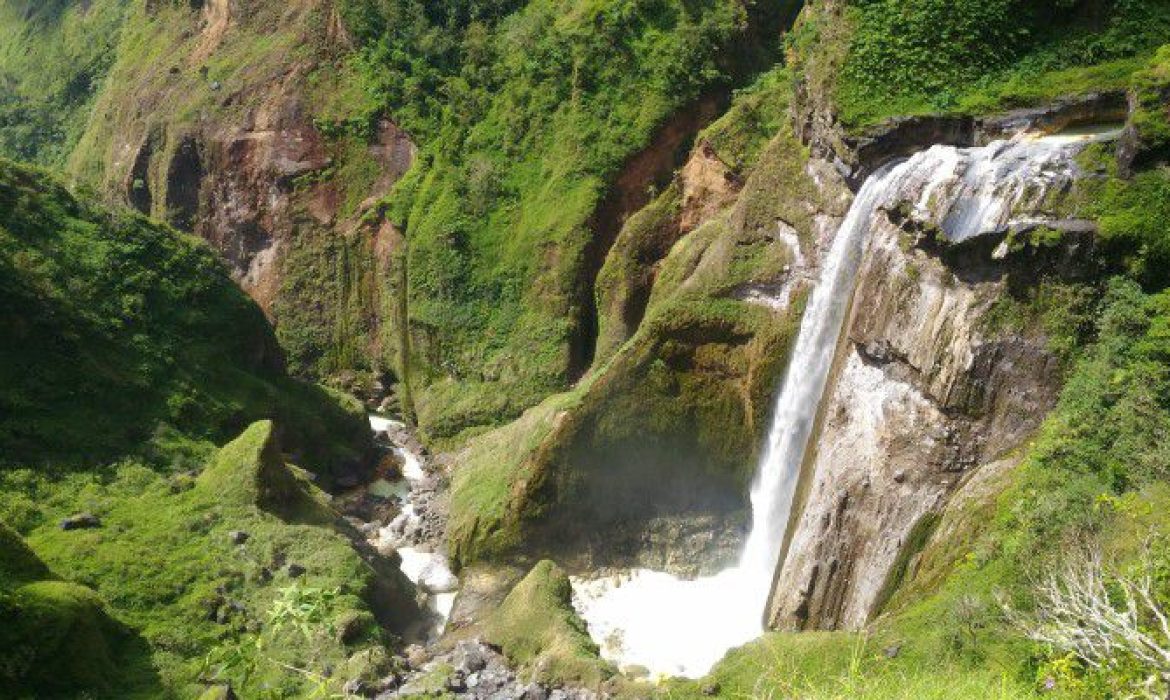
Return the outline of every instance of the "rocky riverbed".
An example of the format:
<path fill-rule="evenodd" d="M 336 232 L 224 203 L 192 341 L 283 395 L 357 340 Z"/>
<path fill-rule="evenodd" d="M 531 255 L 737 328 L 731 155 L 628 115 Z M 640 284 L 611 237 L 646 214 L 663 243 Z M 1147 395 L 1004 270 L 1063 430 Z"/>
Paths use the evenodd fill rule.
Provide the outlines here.
<path fill-rule="evenodd" d="M 401 570 L 417 587 L 420 604 L 429 614 L 412 636 L 414 641 L 426 643 L 436 641 L 443 631 L 459 586 L 458 578 L 450 570 L 443 543 L 447 509 L 447 477 L 439 461 L 429 457 L 425 449 L 404 423 L 371 414 L 370 423 L 381 454 L 373 479 L 338 498 L 341 510 L 372 546 L 385 556 L 398 556 Z"/>
<path fill-rule="evenodd" d="M 593 700 L 600 695 L 583 689 L 553 687 L 520 677 L 497 647 L 477 639 L 449 640 L 442 637 L 461 583 L 450 569 L 443 542 L 448 510 L 448 474 L 443 458 L 432 456 L 404 423 L 371 414 L 370 423 L 381 454 L 373 479 L 338 497 L 337 502 L 343 513 L 375 549 L 388 556 L 398 555 L 402 572 L 416 585 L 421 605 L 430 614 L 414 633 L 414 640 L 389 666 L 396 669 L 377 680 L 354 679 L 344 684 L 347 696 L 386 699 L 427 696 L 461 697 L 500 700 Z"/>
<path fill-rule="evenodd" d="M 523 679 L 513 670 L 498 649 L 479 640 L 463 640 L 440 652 L 432 652 L 420 646 L 412 646 L 406 650 L 406 671 L 383 679 L 378 685 L 352 682 L 346 686 L 347 693 L 385 700 L 399 698 L 432 696 L 472 698 L 478 700 L 596 700 L 602 697 L 591 691 L 573 688 L 557 688 Z"/>

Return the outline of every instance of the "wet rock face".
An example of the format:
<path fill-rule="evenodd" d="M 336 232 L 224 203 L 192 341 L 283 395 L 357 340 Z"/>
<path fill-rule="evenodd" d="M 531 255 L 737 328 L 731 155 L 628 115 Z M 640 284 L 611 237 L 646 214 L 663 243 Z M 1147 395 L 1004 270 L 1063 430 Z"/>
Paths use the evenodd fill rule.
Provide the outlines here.
<path fill-rule="evenodd" d="M 820 432 L 807 455 L 786 549 L 769 608 L 770 625 L 785 629 L 858 628 L 867 622 L 888 595 L 895 567 L 913 551 L 916 529 L 936 518 L 956 488 L 984 464 L 995 462 L 1021 444 L 1037 427 L 1054 404 L 1060 385 L 1060 365 L 1037 330 L 992 329 L 982 321 L 1012 281 L 1029 285 L 1040 274 L 1075 275 L 1086 247 L 1074 232 L 1050 258 L 996 258 L 991 251 L 1008 234 L 994 230 L 975 237 L 988 239 L 959 255 L 947 238 L 946 206 L 933 210 L 938 237 L 919 236 L 923 227 L 891 206 L 877 212 L 831 382 L 822 402 Z M 1037 198 L 1022 209 L 1042 218 L 1048 214 Z M 1046 175 L 1044 180 L 1061 192 L 1068 180 Z M 947 195 L 935 192 L 936 201 L 947 202 Z"/>

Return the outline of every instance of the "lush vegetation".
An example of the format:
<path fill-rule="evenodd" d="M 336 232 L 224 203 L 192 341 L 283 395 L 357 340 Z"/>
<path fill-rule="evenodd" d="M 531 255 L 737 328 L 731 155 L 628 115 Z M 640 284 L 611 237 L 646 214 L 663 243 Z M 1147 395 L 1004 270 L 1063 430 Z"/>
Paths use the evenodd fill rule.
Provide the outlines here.
<path fill-rule="evenodd" d="M 306 472 L 284 464 L 291 454 L 324 474 L 356 467 L 369 443 L 369 431 L 357 401 L 289 379 L 283 372 L 280 351 L 259 309 L 239 291 L 205 243 L 126 211 L 109 211 L 71 193 L 46 173 L 0 160 L 0 331 L 10 342 L 1 349 L 0 451 L 0 603 L 6 623 L 0 633 L 0 684 L 20 697 L 55 692 L 117 697 L 189 697 L 205 683 L 229 680 L 249 697 L 305 695 L 340 684 L 323 676 L 327 665 L 352 677 L 386 672 L 384 628 L 403 629 L 414 604 L 392 562 L 376 557 L 364 560 L 349 543 L 353 537 Z M 97 518 L 97 528 L 65 530 L 60 521 L 83 512 Z M 221 451 L 216 447 L 260 417 L 278 420 L 257 422 Z M 231 530 L 248 533 L 242 545 L 228 536 Z M 8 526 L 29 539 L 30 551 Z"/>
<path fill-rule="evenodd" d="M 281 353 L 260 310 L 238 290 L 206 243 L 126 211 L 106 210 L 71 194 L 50 175 L 0 160 L 0 332 L 12 341 L 0 348 L 0 444 L 7 462 L 98 462 L 140 447 L 146 452 L 165 442 L 168 429 L 211 440 L 224 440 L 258 417 L 278 417 L 288 434 L 288 444 L 311 466 L 323 469 L 357 459 L 365 436 L 360 405 L 324 390 L 288 379 L 283 373 Z M 356 448 L 336 449 L 347 441 Z"/>
<path fill-rule="evenodd" d="M 1134 76 L 1132 88 L 1135 99 L 1135 109 L 1131 119 L 1137 142 L 1137 162 L 1156 162 L 1170 154 L 1170 109 L 1166 106 L 1170 98 L 1170 44 L 1161 48 L 1145 68 Z"/>
<path fill-rule="evenodd" d="M 749 65 L 745 59 L 765 43 L 753 33 L 773 30 L 782 7 L 746 10 L 741 3 L 714 0 L 692 3 L 657 0 L 572 3 L 553 1 L 445 4 L 441 9 L 410 0 L 378 4 L 348 0 L 342 15 L 365 46 L 359 58 L 371 90 L 405 128 L 425 144 L 420 162 L 393 196 L 392 215 L 407 234 L 409 314 L 413 344 L 411 379 L 430 388 L 416 394 L 420 421 L 433 437 L 453 436 L 466 426 L 500 423 L 574 380 L 591 362 L 593 277 L 605 251 L 592 240 L 603 199 L 618 170 L 675 111 L 711 92 L 725 90 Z"/>
<path fill-rule="evenodd" d="M 1112 278 L 1040 286 L 996 308 L 993 323 L 1041 323 L 1069 368 L 1063 399 L 1038 436 L 985 488 L 919 528 L 878 620 L 865 634 L 775 634 L 732 654 L 704 681 L 670 685 L 667 695 L 843 697 L 1098 697 L 1139 692 L 1148 674 L 1132 657 L 1098 670 L 1061 648 L 1028 641 L 1020 622 L 1036 607 L 1035 582 L 1078 548 L 1099 548 L 1114 571 L 1152 569 L 1159 605 L 1170 606 L 1166 471 L 1170 462 L 1170 174 L 1150 166 L 1170 149 L 1167 112 L 1170 5 L 1156 0 L 846 0 L 810 3 L 788 42 L 791 66 L 767 70 L 788 4 L 724 0 L 457 0 L 339 0 L 344 39 L 315 2 L 242 7 L 230 32 L 208 39 L 191 2 L 0 3 L 0 152 L 69 168 L 108 197 L 125 197 L 127 178 L 112 154 L 161 134 L 143 183 L 157 194 L 151 213 L 166 219 L 167 164 L 189 132 L 239 126 L 261 86 L 292 65 L 331 164 L 290 184 L 299 197 L 331 182 L 347 233 L 298 211 L 297 232 L 282 255 L 276 336 L 203 243 L 133 214 L 102 209 L 41 172 L 0 161 L 0 335 L 13 341 L 0 348 L 0 522 L 0 591 L 0 670 L 0 685 L 24 693 L 80 687 L 120 697 L 187 696 L 223 680 L 248 697 L 332 694 L 342 680 L 387 672 L 385 629 L 411 608 L 388 561 L 359 557 L 325 498 L 289 460 L 324 474 L 359 460 L 367 435 L 356 403 L 286 376 L 278 337 L 296 374 L 322 376 L 357 369 L 406 381 L 426 437 L 443 446 L 471 440 L 453 480 L 450 547 L 459 564 L 502 557 L 561 538 L 612 534 L 574 509 L 605 489 L 631 496 L 624 519 L 653 516 L 666 484 L 740 507 L 760 424 L 797 320 L 739 300 L 749 285 L 774 281 L 793 260 L 773 232 L 780 221 L 808 244 L 833 194 L 814 184 L 787 115 L 794 80 L 833 102 L 847 129 L 862 129 L 894 114 L 981 113 L 1074 92 L 1131 87 L 1137 173 L 1123 179 L 1102 147 L 1090 151 L 1073 214 L 1099 221 L 1098 260 Z M 569 608 L 564 573 L 541 561 L 486 622 L 485 633 L 517 663 L 542 670 L 548 680 L 595 683 L 609 673 Z M 697 133 L 734 184 L 737 201 L 685 231 L 683 183 L 639 172 L 618 211 L 611 210 L 618 175 L 664 126 Z M 379 173 L 366 151 L 379 119 L 390 116 L 422 146 L 415 168 L 378 207 L 361 207 Z M 721 100 L 739 84 L 726 115 L 703 130 L 673 118 Z M 58 521 L 81 511 L 99 516 L 101 528 L 63 531 Z M 385 215 L 397 228 L 388 255 L 372 234 Z M 1060 246 L 1060 232 L 1042 229 L 1026 244 Z"/>
<path fill-rule="evenodd" d="M 405 588 L 395 582 L 390 561 L 365 562 L 355 551 L 320 491 L 281 460 L 271 423 L 261 421 L 219 451 L 203 442 L 188 447 L 206 462 L 176 460 L 170 474 L 130 459 L 98 470 L 63 474 L 27 469 L 10 469 L 0 473 L 0 518 L 16 526 L 46 563 L 68 581 L 90 587 L 105 600 L 112 615 L 135 634 L 130 660 L 140 673 L 108 673 L 95 684 L 91 678 L 66 672 L 58 681 L 118 697 L 141 690 L 146 697 L 197 695 L 201 683 L 229 682 L 247 697 L 307 696 L 323 688 L 336 692 L 343 680 L 387 671 L 382 624 L 401 624 L 410 608 Z M 4 647 L 6 664 L 25 655 L 52 654 L 55 631 L 19 628 L 16 643 Z M 60 519 L 83 509 L 101 518 L 101 528 L 66 531 L 57 526 Z M 331 682 L 323 675 L 330 666 L 343 677 Z M 43 690 L 38 669 L 28 690 Z M 229 536 L 232 531 L 243 531 L 248 538 L 241 544 Z M 16 594 L 16 605 L 33 605 Z"/>
<path fill-rule="evenodd" d="M 36 3 L 7 2 L 0 4 L 0 154 L 26 161 L 58 166 L 63 164 L 80 137 L 96 96 L 113 63 L 119 35 L 129 2 L 125 0 L 99 0 L 84 4 L 63 0 L 50 0 Z"/>
<path fill-rule="evenodd" d="M 1065 94 L 1126 87 L 1132 75 L 1143 67 L 1145 61 L 1170 35 L 1170 8 L 1157 0 L 1120 0 L 1112 3 L 1095 0 L 965 0 L 957 2 L 938 0 L 847 0 L 841 3 L 827 2 L 810 12 L 790 41 L 799 59 L 814 53 L 838 53 L 834 60 L 813 61 L 819 71 L 833 73 L 824 77 L 839 108 L 842 121 L 850 128 L 864 127 L 893 115 L 935 112 L 981 113 L 1001 108 L 1023 106 Z M 843 4 L 844 14 L 831 14 L 824 8 Z"/>

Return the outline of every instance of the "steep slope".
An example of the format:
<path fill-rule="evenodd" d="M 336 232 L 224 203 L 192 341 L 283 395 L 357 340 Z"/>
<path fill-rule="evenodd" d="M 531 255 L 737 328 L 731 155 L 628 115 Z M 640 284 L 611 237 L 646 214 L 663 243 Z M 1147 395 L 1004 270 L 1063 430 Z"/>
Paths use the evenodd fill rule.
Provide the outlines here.
<path fill-rule="evenodd" d="M 469 428 L 499 424 L 579 378 L 592 364 L 598 328 L 594 281 L 623 219 L 652 198 L 647 189 L 667 183 L 696 132 L 715 116 L 729 89 L 757 70 L 798 4 L 744 5 L 736 1 L 613 3 L 571 8 L 556 2 L 456 3 L 439 9 L 411 0 L 300 0 L 294 3 L 166 2 L 122 3 L 122 30 L 103 52 L 97 93 L 71 112 L 74 121 L 90 106 L 87 125 L 68 161 L 75 180 L 212 241 L 234 276 L 272 318 L 294 374 L 333 378 L 376 395 L 378 384 L 396 389 L 403 412 L 416 414 L 430 437 L 448 439 Z M 67 44 L 95 39 L 97 10 L 62 1 L 63 17 L 80 23 Z M 54 41 L 56 26 L 16 11 L 11 32 L 38 44 Z M 375 204 L 415 161 L 415 140 L 425 147 L 410 177 L 388 199 L 389 217 Z M 35 90 L 31 66 L 15 61 L 10 69 L 21 90 Z M 65 56 L 47 62 L 65 76 Z"/>
<path fill-rule="evenodd" d="M 723 1 L 584 4 L 542 0 L 480 7 L 458 2 L 444 15 L 413 2 L 393 2 L 376 31 L 354 24 L 357 36 L 374 35 L 378 41 L 366 44 L 371 65 L 391 67 L 375 75 L 407 129 L 429 143 L 418 167 L 393 199 L 393 218 L 409 241 L 407 268 L 412 380 L 425 390 L 416 393 L 419 422 L 433 437 L 451 437 L 467 427 L 504 422 L 549 394 L 566 388 L 589 368 L 595 353 L 597 322 L 594 280 L 624 218 L 650 200 L 648 189 L 666 184 L 696 131 L 711 119 L 727 88 L 753 68 L 754 55 L 772 45 L 790 4 L 750 5 Z M 396 19 L 415 14 L 427 18 L 425 31 Z M 421 105 L 413 93 L 415 82 L 435 88 Z"/>
<path fill-rule="evenodd" d="M 208 240 L 221 253 L 233 277 L 274 320 L 294 373 L 320 377 L 355 368 L 382 373 L 379 320 L 393 309 L 382 292 L 391 242 L 367 230 L 357 235 L 361 215 L 412 165 L 414 143 L 390 121 L 379 117 L 361 81 L 344 60 L 352 45 L 328 0 L 307 0 L 290 3 L 242 3 L 231 0 L 196 2 L 132 2 L 114 52 L 115 58 L 67 166 L 75 180 L 94 186 L 109 200 L 127 202 L 141 211 Z"/>
<path fill-rule="evenodd" d="M 3 346 L 0 437 L 5 463 L 95 462 L 146 444 L 162 425 L 192 436 L 221 440 L 259 417 L 276 417 L 285 428 L 289 447 L 322 473 L 358 468 L 370 441 L 357 405 L 285 376 L 281 351 L 260 311 L 237 289 L 205 243 L 128 212 L 103 209 L 87 199 L 74 197 L 53 176 L 2 160 L 0 167 L 0 284 L 3 290 L 2 333 L 12 341 Z"/>
<path fill-rule="evenodd" d="M 1121 572 L 1142 567 L 1139 539 L 1153 532 L 1147 554 L 1163 568 L 1164 374 L 1168 109 L 1168 5 L 1157 0 L 809 1 L 786 43 L 789 62 L 729 99 L 730 88 L 778 60 L 777 41 L 797 3 L 511 0 L 430 4 L 413 0 L 147 1 L 119 4 L 97 0 L 0 15 L 18 47 L 121 26 L 116 41 L 48 58 L 43 81 L 19 50 L 2 54 L 0 112 L 0 146 L 28 158 L 61 162 L 40 132 L 80 139 L 68 162 L 74 180 L 208 239 L 274 323 L 294 374 L 339 379 L 376 397 L 388 385 L 434 446 L 456 447 L 449 545 L 461 565 L 554 558 L 571 571 L 644 565 L 690 574 L 726 565 L 742 541 L 750 473 L 806 293 L 855 187 L 884 164 L 936 144 L 980 145 L 1028 124 L 1041 131 L 1126 120 L 1119 149 L 1089 148 L 1075 175 L 1016 213 L 1043 216 L 1047 225 L 990 231 L 977 241 L 941 241 L 941 220 L 893 206 L 882 211 L 809 458 L 770 622 L 780 628 L 863 629 L 802 636 L 779 634 L 733 655 L 709 682 L 679 692 L 859 697 L 1032 695 L 1035 679 L 1086 697 L 1163 685 L 1130 659 L 1104 670 L 1028 640 L 1002 601 L 1028 613 L 1039 601 L 1032 584 L 1079 546 L 1099 547 Z M 255 419 L 276 416 L 309 465 L 327 474 L 357 457 L 303 420 L 322 397 L 283 378 L 271 335 L 204 252 L 187 241 L 161 267 L 184 281 L 171 288 L 140 269 L 170 232 L 129 216 L 97 215 L 25 172 L 9 184 L 2 292 L 39 313 L 13 313 L 8 405 L 23 412 L 1 435 L 22 462 L 112 460 L 131 442 L 151 468 L 208 464 L 208 438 L 221 442 Z M 242 439 L 264 458 L 223 482 L 258 494 L 241 513 L 267 524 L 254 474 L 275 475 L 279 516 L 328 524 L 254 425 Z M 45 524 L 58 514 L 13 497 L 5 511 L 59 564 L 87 554 Z M 111 518 L 129 524 L 163 491 L 162 481 L 131 467 L 117 470 Z M 161 519 L 131 540 L 135 557 L 163 540 Z M 244 569 L 228 571 L 264 606 L 272 594 Z M 193 495 L 163 502 L 187 514 L 211 507 Z M 83 484 L 71 505 L 106 498 L 98 485 Z M 219 326 L 182 305 L 188 299 L 228 320 Z M 337 569 L 362 582 L 369 572 L 347 558 Z M 356 409 L 336 421 L 359 443 Z M 547 642 L 583 650 L 579 633 Z M 526 660 L 543 655 L 504 635 Z"/>
<path fill-rule="evenodd" d="M 3 325 L 3 430 L 0 434 L 0 519 L 25 536 L 44 567 L 6 527 L 0 533 L 0 601 L 6 621 L 0 642 L 4 688 L 19 697 L 85 693 L 95 697 L 190 697 L 207 682 L 230 683 L 247 696 L 271 686 L 287 696 L 308 695 L 324 683 L 326 666 L 342 671 L 336 690 L 349 678 L 385 674 L 387 634 L 406 634 L 419 616 L 413 589 L 390 558 L 373 553 L 314 483 L 363 469 L 371 443 L 365 417 L 355 400 L 286 377 L 273 333 L 258 308 L 235 286 L 206 243 L 130 212 L 104 209 L 87 198 L 71 195 L 53 176 L 0 160 L 0 287 L 4 295 Z M 292 458 L 316 469 L 317 475 L 289 465 Z"/>
<path fill-rule="evenodd" d="M 640 563 L 691 572 L 727 563 L 742 540 L 750 470 L 811 272 L 817 264 L 823 238 L 843 213 L 848 192 L 829 169 L 812 170 L 784 121 L 788 75 L 779 69 L 739 96 L 729 115 L 704 132 L 687 165 L 659 199 L 626 223 L 603 269 L 608 295 L 619 295 L 639 284 L 653 284 L 641 321 L 628 338 L 610 335 L 622 344 L 572 392 L 552 397 L 511 425 L 470 442 L 454 480 L 449 534 L 453 551 L 463 563 L 528 549 L 555 554 L 575 570 Z M 628 322 L 626 303 L 606 304 L 601 328 L 618 329 Z"/>
<path fill-rule="evenodd" d="M 131 4 L 130 0 L 99 0 L 83 3 L 60 0 L 35 3 L 7 0 L 0 4 L 0 155 L 55 167 L 64 165 L 84 129 L 94 102 L 115 59 L 121 28 Z"/>
<path fill-rule="evenodd" d="M 782 626 L 864 626 L 884 610 L 910 611 L 867 628 L 893 650 L 886 656 L 848 634 L 795 638 L 776 636 L 715 673 L 728 692 L 759 693 L 761 681 L 781 692 L 830 696 L 846 681 L 858 696 L 899 697 L 900 682 L 924 659 L 946 658 L 945 672 L 915 671 L 909 686 L 943 697 L 988 692 L 1004 679 L 983 670 L 990 659 L 1010 670 L 1004 696 L 1030 696 L 1030 645 L 1006 621 L 991 592 L 1006 566 L 1008 594 L 1034 601 L 1024 573 L 1055 565 L 1071 551 L 1060 545 L 1089 524 L 1077 516 L 1059 526 L 1060 536 L 986 572 L 968 568 L 973 540 L 995 548 L 995 537 L 1034 537 L 1040 522 L 1006 527 L 981 540 L 988 504 L 1019 471 L 1012 471 L 1078 358 L 1092 354 L 1110 276 L 1126 270 L 1154 293 L 1164 285 L 1151 261 L 1161 259 L 1164 210 L 1154 203 L 1165 174 L 1155 168 L 1166 107 L 1161 55 L 1154 50 L 1166 36 L 1161 4 L 1079 5 L 1056 24 L 1075 35 L 1068 46 L 1097 42 L 1104 52 L 1061 53 L 1063 64 L 1032 65 L 1038 55 L 1067 49 L 1035 19 L 1028 39 L 993 66 L 976 66 L 989 90 L 943 115 L 898 120 L 861 134 L 862 122 L 836 119 L 838 92 L 849 76 L 814 63 L 850 56 L 853 32 L 876 32 L 882 25 L 831 24 L 836 3 L 812 3 L 793 39 L 796 133 L 810 142 L 814 175 L 835 171 L 855 183 L 885 162 L 940 142 L 966 146 L 1003 136 L 1029 123 L 1048 130 L 1129 120 L 1118 153 L 1090 147 L 1074 189 L 1058 182 L 1034 212 L 1059 223 L 978 245 L 949 247 L 931 239 L 930 226 L 893 212 L 865 271 L 837 380 L 821 422 L 829 440 L 811 460 L 837 464 L 838 470 L 809 465 L 825 477 L 801 503 L 795 521 L 804 568 L 777 588 L 794 599 L 775 620 Z M 712 561 L 735 544 L 713 545 L 692 535 L 727 530 L 728 519 L 687 529 L 688 504 L 671 497 L 675 486 L 706 496 L 725 488 L 697 478 L 678 454 L 661 473 L 652 469 L 656 438 L 681 421 L 656 421 L 657 396 L 669 396 L 676 408 L 689 406 L 680 384 L 619 380 L 640 377 L 626 360 L 657 327 L 653 300 L 672 288 L 671 260 L 703 237 L 704 225 L 689 235 L 677 223 L 688 214 L 681 195 L 712 160 L 707 149 L 698 151 L 664 196 L 629 221 L 603 270 L 601 357 L 613 358 L 571 393 L 550 400 L 501 432 L 473 441 L 455 485 L 452 543 L 466 561 L 528 551 L 550 552 L 578 567 L 641 564 L 686 570 L 688 561 Z M 893 407 L 905 424 L 872 407 L 862 379 L 877 373 L 912 387 L 905 406 Z M 1126 565 L 1138 520 L 1122 513 L 1098 539 Z M 1158 455 L 1148 431 L 1161 423 L 1163 409 L 1146 408 L 1126 455 Z M 806 683 L 766 671 L 769 654 L 781 654 L 797 667 L 824 660 Z M 1116 669 L 1099 673 L 1081 670 L 1060 682 L 1122 685 L 1133 679 Z M 592 421 L 636 438 L 609 453 Z M 1041 75 L 1043 89 L 1017 98 L 1011 84 L 1023 75 Z M 944 524 L 947 537 L 929 546 L 930 574 L 920 568 L 923 547 Z M 780 179 L 769 193 L 782 202 L 801 178 Z M 861 677 L 849 677 L 850 647 L 865 657 Z M 956 592 L 930 597 L 955 566 Z M 668 319 L 687 319 L 699 306 L 689 297 Z M 674 354 L 659 346 L 650 355 L 663 371 Z M 907 659 L 883 664 L 901 644 L 912 645 Z M 1136 162 L 1142 170 L 1130 183 L 1115 176 Z M 1039 107 L 1031 112 L 993 113 L 1022 102 Z M 646 522 L 675 519 L 664 537 Z M 934 407 L 921 417 L 909 409 L 917 399 Z M 626 396 L 638 407 L 636 416 L 617 409 Z M 862 435 L 852 428 L 877 422 L 879 433 Z M 930 620 L 948 616 L 956 623 L 929 630 Z M 632 492 L 629 502 L 642 504 L 611 519 Z M 736 200 L 735 186 L 723 188 L 722 203 Z M 872 463 L 885 481 L 862 478 Z M 1121 42 L 1128 21 L 1143 25 Z M 1135 499 L 1136 484 L 1114 486 Z M 698 512 L 734 512 L 704 504 Z M 715 245 L 735 233 L 711 234 Z M 857 590 L 867 600 L 850 609 Z M 917 577 L 932 577 L 925 592 Z M 718 337 L 707 327 L 697 337 Z"/>

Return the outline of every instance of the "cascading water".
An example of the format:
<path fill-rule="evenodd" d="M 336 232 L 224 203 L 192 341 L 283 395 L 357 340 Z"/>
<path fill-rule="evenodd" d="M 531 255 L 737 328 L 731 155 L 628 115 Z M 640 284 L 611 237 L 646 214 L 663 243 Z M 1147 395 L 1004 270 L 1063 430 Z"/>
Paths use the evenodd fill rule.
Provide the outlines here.
<path fill-rule="evenodd" d="M 424 543 L 420 530 L 421 520 L 415 501 L 419 491 L 427 489 L 430 477 L 424 468 L 420 455 L 410 450 L 405 443 L 393 444 L 392 449 L 401 461 L 401 480 L 395 483 L 383 481 L 372 484 L 369 491 L 381 497 L 394 497 L 400 504 L 401 510 L 394 520 L 371 533 L 370 544 L 380 551 L 392 549 L 400 556 L 400 570 L 418 588 L 430 616 L 427 637 L 436 638 L 442 634 L 453 606 L 459 584 L 458 578 L 451 572 L 447 556 Z M 370 414 L 369 423 L 375 433 L 388 433 L 406 430 L 406 424 Z"/>
<path fill-rule="evenodd" d="M 662 572 L 640 570 L 602 579 L 574 579 L 574 602 L 606 658 L 625 667 L 643 667 L 655 676 L 701 677 L 730 649 L 761 635 L 764 615 L 785 536 L 803 458 L 816 419 L 870 229 L 880 211 L 909 204 L 912 215 L 936 222 L 952 242 L 1007 227 L 1019 205 L 1035 205 L 1048 189 L 1070 183 L 1075 169 L 1071 156 L 1091 137 L 1019 138 L 979 148 L 961 149 L 937 146 L 902 163 L 882 169 L 866 180 L 822 261 L 818 282 L 809 297 L 784 381 L 776 401 L 766 447 L 751 490 L 752 526 L 738 565 L 712 576 L 686 581 Z"/>
<path fill-rule="evenodd" d="M 773 415 L 767 446 L 751 492 L 753 520 L 747 543 L 738 565 L 710 577 L 687 581 L 663 573 L 638 570 L 616 586 L 608 579 L 593 581 L 575 580 L 576 604 L 607 657 L 629 666 L 643 666 L 656 675 L 702 676 L 729 648 L 748 642 L 762 632 L 762 620 L 804 452 L 824 388 L 862 252 L 869 217 L 890 173 L 888 169 L 868 179 L 823 260 L 819 279 L 810 296 Z"/>

